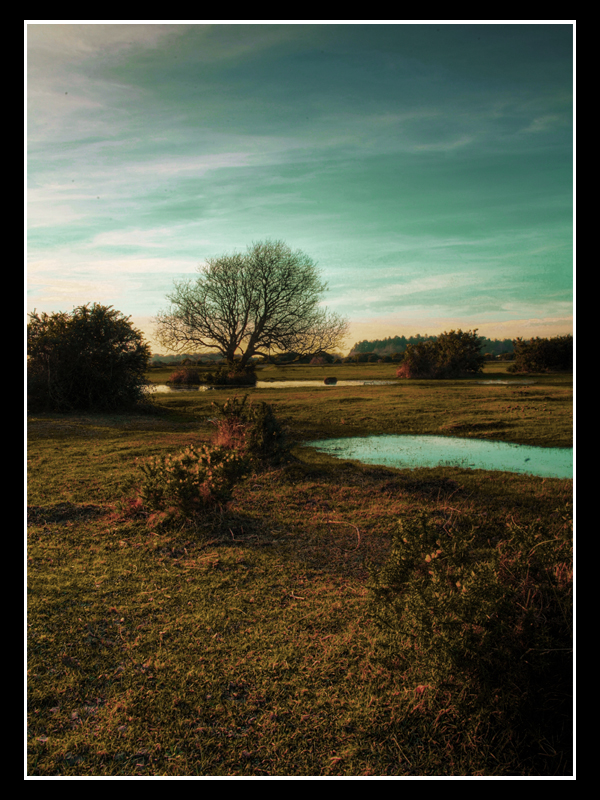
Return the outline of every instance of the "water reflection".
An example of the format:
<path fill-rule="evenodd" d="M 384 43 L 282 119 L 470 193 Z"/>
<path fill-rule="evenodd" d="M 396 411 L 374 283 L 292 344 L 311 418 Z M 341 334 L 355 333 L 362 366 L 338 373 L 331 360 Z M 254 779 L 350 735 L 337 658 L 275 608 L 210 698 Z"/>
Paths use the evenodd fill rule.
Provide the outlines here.
<path fill-rule="evenodd" d="M 573 448 L 554 448 L 534 447 L 501 442 L 451 437 L 419 435 L 384 435 L 379 436 L 340 438 L 316 441 L 306 443 L 319 451 L 341 459 L 358 460 L 364 463 L 403 468 L 446 466 L 490 470 L 506 471 L 546 477 L 573 478 Z"/>

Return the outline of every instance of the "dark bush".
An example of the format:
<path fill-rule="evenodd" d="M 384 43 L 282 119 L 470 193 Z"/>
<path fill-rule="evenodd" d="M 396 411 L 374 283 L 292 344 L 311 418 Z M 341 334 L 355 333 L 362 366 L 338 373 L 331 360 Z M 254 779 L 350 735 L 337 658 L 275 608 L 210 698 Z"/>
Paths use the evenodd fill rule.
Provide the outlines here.
<path fill-rule="evenodd" d="M 399 378 L 431 379 L 456 378 L 476 374 L 482 371 L 485 358 L 480 352 L 481 344 L 476 330 L 464 332 L 460 330 L 445 332 L 432 340 L 415 344 L 408 344 L 401 364 L 396 373 Z"/>
<path fill-rule="evenodd" d="M 76 307 L 72 313 L 61 312 L 50 314 L 32 312 L 27 328 L 28 380 L 28 407 L 33 410 L 54 410 L 58 411 L 87 410 L 113 411 L 133 408 L 144 399 L 145 373 L 150 363 L 150 350 L 139 331 L 132 326 L 128 318 L 110 307 L 95 304 Z"/>
<path fill-rule="evenodd" d="M 526 341 L 521 338 L 513 339 L 514 353 L 514 363 L 508 370 L 512 372 L 527 373 L 539 373 L 564 371 L 573 372 L 573 335 L 566 335 L 552 338 L 541 338 L 537 337 Z"/>
<path fill-rule="evenodd" d="M 210 372 L 206 374 L 205 378 L 206 382 L 212 385 L 223 386 L 255 386 L 257 379 L 254 363 L 250 363 L 243 367 L 238 362 L 230 363 L 225 362 L 219 366 L 214 373 Z"/>
<path fill-rule="evenodd" d="M 416 344 L 408 344 L 401 363 L 396 372 L 397 378 L 430 379 L 440 377 L 438 366 L 438 354 L 433 342 L 428 342 Z"/>
<path fill-rule="evenodd" d="M 198 385 L 204 382 L 203 381 L 198 370 L 187 367 L 184 367 L 173 372 L 169 377 L 166 383 Z"/>

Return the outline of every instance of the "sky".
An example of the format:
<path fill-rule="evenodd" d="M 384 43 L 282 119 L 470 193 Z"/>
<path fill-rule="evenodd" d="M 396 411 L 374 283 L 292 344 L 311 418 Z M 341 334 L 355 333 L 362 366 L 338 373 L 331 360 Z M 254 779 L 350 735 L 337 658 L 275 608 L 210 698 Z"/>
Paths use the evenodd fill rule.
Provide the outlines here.
<path fill-rule="evenodd" d="M 311 255 L 328 286 L 323 305 L 349 319 L 351 328 L 342 353 L 359 340 L 476 329 L 489 338 L 552 336 L 573 333 L 574 240 L 573 175 L 574 20 L 543 22 L 437 21 L 333 22 L 156 22 L 128 24 L 31 21 L 26 24 L 27 156 L 26 310 L 51 313 L 93 302 L 114 306 L 144 332 L 154 353 L 166 352 L 153 338 L 153 316 L 166 309 L 174 280 L 195 279 L 205 259 L 243 251 L 254 242 L 273 238 Z"/>

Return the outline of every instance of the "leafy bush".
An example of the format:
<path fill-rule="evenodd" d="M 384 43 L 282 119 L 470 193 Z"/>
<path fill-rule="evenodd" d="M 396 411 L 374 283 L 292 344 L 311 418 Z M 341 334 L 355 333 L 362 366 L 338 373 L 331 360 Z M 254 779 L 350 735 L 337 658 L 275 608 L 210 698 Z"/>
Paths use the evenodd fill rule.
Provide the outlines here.
<path fill-rule="evenodd" d="M 248 462 L 240 452 L 222 447 L 205 446 L 197 450 L 190 446 L 178 454 L 170 454 L 166 456 L 153 458 L 141 464 L 140 468 L 144 476 L 139 494 L 144 507 L 152 511 L 189 519 L 203 511 L 224 503 L 231 499 L 233 486 L 242 479 L 248 470 Z"/>
<path fill-rule="evenodd" d="M 170 375 L 166 383 L 200 385 L 203 381 L 198 370 L 187 367 L 177 370 Z"/>
<path fill-rule="evenodd" d="M 511 372 L 527 373 L 540 372 L 573 371 L 573 335 L 567 335 L 544 339 L 537 337 L 526 341 L 521 338 L 513 339 L 514 353 L 514 364 L 507 369 Z"/>
<path fill-rule="evenodd" d="M 415 378 L 426 379 L 455 378 L 471 374 L 476 374 L 482 371 L 485 358 L 480 352 L 481 346 L 480 337 L 477 336 L 477 330 L 464 332 L 460 330 L 445 332 L 432 340 L 414 344 L 408 344 L 400 366 L 395 374 L 400 378 Z"/>
<path fill-rule="evenodd" d="M 215 443 L 225 446 L 236 447 L 247 455 L 256 466 L 262 463 L 277 464 L 284 462 L 289 458 L 289 448 L 286 433 L 276 418 L 272 407 L 265 402 L 247 404 L 247 394 L 241 401 L 236 397 L 227 399 L 223 405 L 211 404 L 218 409 L 223 418 L 216 423 L 217 429 Z"/>
<path fill-rule="evenodd" d="M 465 520 L 448 531 L 423 514 L 402 519 L 389 560 L 380 574 L 370 580 L 372 610 L 388 653 L 403 672 L 408 698 L 419 697 L 416 708 L 438 723 L 443 715 L 446 735 L 464 736 L 467 731 L 477 730 L 480 737 L 496 737 L 497 747 L 517 748 L 523 757 L 536 755 L 546 745 L 568 755 L 570 746 L 572 627 L 572 533 L 566 527 L 549 535 L 538 523 L 523 527 L 510 523 L 501 539 L 495 530 L 486 534 L 478 524 Z"/>
<path fill-rule="evenodd" d="M 63 411 L 80 410 L 95 410 L 110 411 L 132 408 L 144 398 L 145 375 L 150 359 L 150 351 L 142 336 L 121 313 L 108 306 L 90 304 L 73 309 L 73 313 L 31 314 L 27 329 L 28 379 L 28 405 L 30 409 Z"/>

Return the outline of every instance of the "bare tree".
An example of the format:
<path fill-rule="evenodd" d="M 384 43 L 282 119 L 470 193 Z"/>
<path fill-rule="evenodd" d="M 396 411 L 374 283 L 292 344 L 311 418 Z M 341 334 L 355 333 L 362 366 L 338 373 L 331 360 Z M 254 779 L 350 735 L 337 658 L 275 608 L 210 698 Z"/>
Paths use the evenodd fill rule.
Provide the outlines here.
<path fill-rule="evenodd" d="M 320 307 L 320 297 L 328 288 L 320 279 L 316 266 L 310 257 L 300 250 L 292 251 L 283 241 L 267 241 L 251 245 L 246 253 L 208 259 L 195 282 L 176 282 L 174 292 L 168 296 L 172 307 L 156 316 L 156 336 L 162 345 L 175 352 L 218 350 L 230 363 L 239 351 L 243 367 L 252 356 L 286 351 L 306 355 L 337 347 L 347 334 L 348 326 L 347 320 Z"/>

